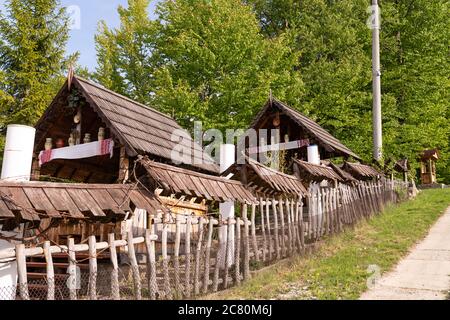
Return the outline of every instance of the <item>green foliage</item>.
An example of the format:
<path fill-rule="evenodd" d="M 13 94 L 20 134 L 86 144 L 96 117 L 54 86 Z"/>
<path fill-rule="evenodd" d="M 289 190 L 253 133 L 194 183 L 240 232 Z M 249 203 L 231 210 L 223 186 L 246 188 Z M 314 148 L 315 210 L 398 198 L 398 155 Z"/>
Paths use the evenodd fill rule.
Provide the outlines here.
<path fill-rule="evenodd" d="M 289 29 L 297 34 L 296 50 L 301 51 L 301 73 L 305 88 L 305 95 L 298 107 L 300 111 L 310 115 L 367 161 L 371 161 L 371 110 L 372 106 L 371 83 L 371 32 L 365 24 L 370 14 L 366 12 L 369 2 L 365 0 L 347 0 L 337 1 L 315 0 L 296 1 L 266 0 L 248 0 L 254 7 L 266 37 L 271 38 Z M 444 0 L 430 2 L 425 0 L 409 1 L 386 0 L 381 3 L 382 28 L 381 32 L 383 136 L 385 156 L 395 159 L 408 156 L 414 171 L 418 155 L 424 148 L 440 148 L 442 158 L 437 164 L 440 181 L 450 183 L 450 166 L 449 83 L 448 73 L 450 60 L 448 54 L 449 29 L 448 24 L 449 2 Z"/>
<path fill-rule="evenodd" d="M 39 1 L 27 0 L 8 0 L 6 4 L 6 13 L 0 13 L 0 110 L 1 122 L 3 127 L 9 123 L 17 123 L 33 125 L 39 118 L 61 86 L 63 80 L 61 76 L 66 65 L 65 52 L 65 47 L 68 37 L 68 20 L 64 10 L 57 0 L 43 0 Z M 69 58 L 74 60 L 75 56 Z"/>

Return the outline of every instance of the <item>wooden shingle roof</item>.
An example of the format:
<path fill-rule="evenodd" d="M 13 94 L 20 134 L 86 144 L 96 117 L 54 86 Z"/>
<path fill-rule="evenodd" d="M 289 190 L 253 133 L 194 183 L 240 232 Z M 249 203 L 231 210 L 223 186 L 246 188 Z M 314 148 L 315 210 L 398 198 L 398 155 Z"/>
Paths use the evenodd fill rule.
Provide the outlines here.
<path fill-rule="evenodd" d="M 343 170 L 342 168 L 335 164 L 331 162 L 330 161 L 327 165 L 331 168 L 340 176 L 342 180 L 346 182 L 350 182 L 357 181 L 351 174 Z"/>
<path fill-rule="evenodd" d="M 128 156 L 133 157 L 139 154 L 146 155 L 151 155 L 165 159 L 172 160 L 171 151 L 179 144 L 184 146 L 191 152 L 191 159 L 186 165 L 217 174 L 219 170 L 213 159 L 203 152 L 202 147 L 193 141 L 189 133 L 185 130 L 172 118 L 154 109 L 105 88 L 100 85 L 88 80 L 74 76 L 71 83 L 71 87 L 79 91 L 96 113 L 107 126 L 113 135 L 126 149 Z M 61 102 L 66 103 L 63 96 L 69 94 L 68 83 L 67 81 L 37 124 L 37 144 L 41 145 L 46 136 L 49 121 L 56 121 L 53 108 L 60 107 Z M 172 140 L 172 135 L 176 134 L 178 138 L 183 133 L 183 139 Z"/>
<path fill-rule="evenodd" d="M 323 128 L 317 123 L 311 119 L 290 107 L 275 98 L 271 98 L 257 115 L 250 127 L 254 128 L 260 120 L 270 108 L 274 107 L 276 108 L 289 117 L 307 132 L 312 137 L 313 137 L 330 150 L 346 156 L 351 156 L 356 159 L 360 160 L 360 157 L 347 147 L 340 141 Z"/>
<path fill-rule="evenodd" d="M 242 202 L 255 202 L 256 198 L 241 182 L 227 179 L 223 177 L 205 174 L 173 166 L 152 161 L 145 157 L 138 161 L 147 171 L 151 178 L 167 193 L 190 196 L 195 197 L 202 198 L 209 201 L 222 201 L 234 200 Z"/>
<path fill-rule="evenodd" d="M 369 179 L 376 178 L 382 175 L 381 173 L 371 166 L 358 163 L 345 162 L 343 166 L 343 170 L 347 171 L 349 173 L 354 177 L 360 180 L 364 180 Z"/>
<path fill-rule="evenodd" d="M 163 209 L 156 197 L 152 194 L 143 189 L 138 188 L 134 185 L 120 184 L 78 184 L 43 182 L 0 182 L 0 219 L 10 219 L 15 218 L 20 221 L 39 221 L 41 217 L 81 219 L 88 219 L 123 218 L 126 211 L 136 208 L 144 209 L 150 212 L 155 212 Z"/>
<path fill-rule="evenodd" d="M 297 166 L 299 178 L 303 180 L 314 181 L 320 181 L 324 180 L 335 181 L 335 180 L 339 181 L 343 180 L 333 169 L 327 166 L 313 164 L 311 163 L 296 159 L 292 159 L 294 160 L 294 165 Z"/>

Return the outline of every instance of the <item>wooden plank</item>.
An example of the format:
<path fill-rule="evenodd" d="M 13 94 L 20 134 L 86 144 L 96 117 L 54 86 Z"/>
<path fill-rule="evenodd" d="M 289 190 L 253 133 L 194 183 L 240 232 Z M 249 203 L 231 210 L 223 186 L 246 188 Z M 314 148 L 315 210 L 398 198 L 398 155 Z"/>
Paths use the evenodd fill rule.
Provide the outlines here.
<path fill-rule="evenodd" d="M 130 200 L 129 199 L 128 195 L 124 190 L 118 189 L 113 189 L 107 188 L 109 189 L 106 189 L 119 208 L 125 211 L 132 211 L 132 210 L 129 205 Z"/>
<path fill-rule="evenodd" d="M 191 295 L 191 286 L 190 282 L 191 270 L 191 247 L 190 249 L 191 241 L 191 225 L 192 223 L 191 216 L 187 216 L 186 219 L 187 219 L 185 237 L 185 291 L 185 295 L 188 299 Z"/>
<path fill-rule="evenodd" d="M 44 192 L 51 201 L 56 210 L 69 212 L 70 216 L 74 218 L 84 218 L 84 215 L 82 214 L 65 189 L 49 188 L 43 188 Z"/>
<path fill-rule="evenodd" d="M 247 212 L 247 204 L 243 202 L 242 207 L 242 216 L 244 223 L 244 233 L 243 237 L 244 249 L 244 268 L 243 272 L 244 280 L 246 280 L 250 279 L 250 270 L 249 259 L 250 261 L 249 248 L 250 244 L 249 243 L 249 226 Z"/>
<path fill-rule="evenodd" d="M 194 296 L 197 296 L 200 292 L 200 285 L 199 281 L 200 275 L 200 258 L 202 250 L 202 245 L 204 229 L 204 219 L 205 218 L 201 217 L 199 219 L 197 244 L 196 247 L 195 258 L 194 279 Z"/>
<path fill-rule="evenodd" d="M 39 221 L 40 219 L 38 214 L 33 212 L 35 212 L 35 211 L 33 206 L 28 199 L 28 198 L 21 187 L 11 187 L 7 188 L 9 192 L 9 198 L 13 200 L 16 204 L 20 206 L 20 213 L 22 217 L 24 220 L 35 221 Z"/>
<path fill-rule="evenodd" d="M 104 212 L 110 210 L 115 214 L 121 215 L 125 215 L 125 212 L 117 206 L 116 202 L 114 200 L 106 190 L 98 189 L 87 189 L 90 194 L 91 194 L 92 198 L 96 201 L 99 206 Z"/>
<path fill-rule="evenodd" d="M 23 244 L 17 244 L 15 247 L 17 265 L 19 290 L 20 296 L 22 300 L 28 300 L 30 299 L 29 295 L 27 277 L 27 271 L 25 251 L 25 245 Z"/>
<path fill-rule="evenodd" d="M 0 199 L 0 218 L 15 218 L 15 216 L 11 210 L 8 207 L 2 199 Z"/>
<path fill-rule="evenodd" d="M 197 178 L 199 177 L 191 176 L 191 179 L 200 192 L 204 195 L 202 196 L 208 200 L 213 200 L 213 199 L 209 194 L 207 190 L 204 186 L 203 183 L 203 179 Z"/>
<path fill-rule="evenodd" d="M 105 214 L 94 199 L 92 197 L 88 191 L 84 189 L 67 189 L 68 193 L 78 208 L 82 213 L 88 213 L 92 214 L 92 216 L 96 217 L 100 217 L 105 216 Z"/>
<path fill-rule="evenodd" d="M 50 251 L 50 243 L 49 241 L 45 241 L 43 245 L 43 251 L 46 262 L 46 277 L 48 289 L 47 290 L 47 300 L 55 300 L 55 279 L 54 268 L 53 264 L 52 255 Z"/>
<path fill-rule="evenodd" d="M 256 261 L 259 261 L 260 259 L 259 251 L 257 243 L 256 234 L 256 226 L 255 222 L 256 208 L 256 204 L 252 204 L 251 219 L 251 230 L 252 242 L 253 250 L 255 257 Z"/>
<path fill-rule="evenodd" d="M 168 247 L 167 243 L 168 239 L 168 232 L 169 224 L 167 223 L 168 219 L 168 214 L 165 214 L 164 217 L 162 229 L 161 239 L 162 243 L 162 251 L 163 267 L 164 289 L 164 294 L 166 299 L 170 299 L 171 297 L 170 281 L 169 274 L 169 266 Z"/>
<path fill-rule="evenodd" d="M 141 279 L 138 265 L 136 257 L 135 250 L 133 242 L 133 236 L 131 228 L 127 232 L 128 253 L 128 257 L 131 265 L 132 270 L 134 287 L 135 295 L 136 300 L 140 300 L 142 299 L 141 288 Z"/>
<path fill-rule="evenodd" d="M 75 246 L 73 238 L 68 238 L 68 268 L 69 278 L 68 283 L 70 300 L 77 300 L 77 291 L 78 281 L 77 274 L 76 257 L 74 247 Z"/>
<path fill-rule="evenodd" d="M 97 285 L 96 287 L 97 279 L 97 258 L 96 243 L 96 239 L 94 235 L 90 235 L 88 239 L 89 251 L 89 294 L 90 300 L 97 300 Z"/>
<path fill-rule="evenodd" d="M 149 294 L 151 300 L 156 300 L 156 293 L 158 290 L 157 286 L 156 273 L 156 261 L 155 246 L 155 242 L 152 238 L 154 228 L 150 229 L 152 230 L 146 229 L 145 237 L 145 241 L 147 253 L 147 278 L 148 282 Z"/>
<path fill-rule="evenodd" d="M 40 188 L 23 188 L 23 189 L 29 200 L 33 206 L 37 211 L 45 211 L 48 216 L 51 217 L 61 217 L 60 213 L 57 211 L 42 189 Z"/>
<path fill-rule="evenodd" d="M 206 246 L 206 250 L 205 265 L 204 270 L 203 289 L 202 291 L 205 295 L 208 291 L 209 280 L 210 272 L 210 257 L 212 241 L 213 227 L 213 219 L 209 219 L 208 228 L 208 233 Z"/>
<path fill-rule="evenodd" d="M 119 271 L 118 262 L 115 241 L 115 237 L 114 233 L 110 233 L 109 235 L 108 233 L 108 241 L 110 254 L 110 258 L 112 266 L 111 275 L 111 295 L 114 301 L 115 300 L 120 300 L 120 294 L 119 277 L 118 279 Z"/>

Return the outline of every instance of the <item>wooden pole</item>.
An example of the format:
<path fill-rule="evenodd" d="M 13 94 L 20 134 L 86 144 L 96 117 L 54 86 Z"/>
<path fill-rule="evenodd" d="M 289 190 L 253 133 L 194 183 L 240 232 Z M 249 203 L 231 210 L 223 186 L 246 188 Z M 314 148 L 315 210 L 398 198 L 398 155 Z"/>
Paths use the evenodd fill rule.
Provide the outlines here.
<path fill-rule="evenodd" d="M 305 251 L 305 240 L 304 242 L 305 231 L 303 217 L 303 203 L 302 199 L 299 199 L 299 203 L 296 205 L 299 206 L 299 224 L 300 234 L 301 250 L 303 254 Z"/>
<path fill-rule="evenodd" d="M 157 287 L 156 272 L 156 260 L 155 245 L 155 241 L 151 239 L 154 233 L 153 230 L 153 225 L 151 230 L 146 229 L 145 236 L 145 242 L 147 254 L 147 278 L 148 282 L 149 296 L 151 300 L 155 300 L 156 298 Z"/>
<path fill-rule="evenodd" d="M 263 200 L 264 199 L 260 198 L 260 206 L 261 224 L 261 228 L 263 240 L 263 244 L 262 257 L 263 261 L 266 261 L 266 255 L 267 241 L 265 223 L 264 221 L 265 219 L 264 215 L 265 217 L 264 209 Z"/>
<path fill-rule="evenodd" d="M 176 232 L 175 236 L 174 253 L 174 270 L 175 286 L 175 290 L 177 297 L 178 298 L 182 296 L 182 291 L 180 277 L 180 265 L 179 258 L 180 249 L 181 235 L 181 220 L 182 216 L 177 214 L 176 219 Z"/>
<path fill-rule="evenodd" d="M 114 233 L 109 233 L 108 236 L 109 249 L 110 253 L 110 258 L 112 266 L 111 277 L 111 295 L 114 301 L 115 300 L 120 300 L 120 294 L 119 277 L 118 279 L 119 272 L 117 254 L 115 243 L 115 237 Z"/>
<path fill-rule="evenodd" d="M 238 218 L 236 218 L 236 228 L 235 226 L 236 233 L 235 254 L 235 281 L 236 285 L 240 285 L 240 280 L 241 282 L 240 275 L 240 259 L 241 239 L 241 220 L 238 216 Z"/>
<path fill-rule="evenodd" d="M 274 217 L 274 226 L 275 244 L 275 249 L 276 259 L 279 260 L 280 258 L 280 247 L 278 229 L 278 221 L 277 210 L 275 202 L 275 199 L 273 199 L 272 204 L 273 213 Z"/>
<path fill-rule="evenodd" d="M 221 244 L 219 244 L 219 247 L 217 251 L 216 252 L 216 256 L 214 269 L 213 280 L 213 292 L 217 292 L 218 288 L 219 277 L 219 273 L 222 262 L 223 256 L 222 256 L 220 248 Z M 219 233 L 220 231 L 222 226 L 222 222 L 220 219 L 219 221 Z M 227 227 L 225 226 L 224 226 L 225 228 Z"/>
<path fill-rule="evenodd" d="M 131 228 L 129 229 L 127 233 L 127 238 L 128 256 L 132 270 L 134 286 L 136 300 L 140 300 L 142 299 L 141 290 L 141 279 L 138 265 L 133 242 L 133 236 Z"/>
<path fill-rule="evenodd" d="M 272 248 L 273 248 L 272 244 L 270 222 L 270 211 L 269 202 L 267 198 L 266 201 L 266 221 L 268 236 L 268 254 L 269 260 L 272 260 Z"/>
<path fill-rule="evenodd" d="M 191 269 L 191 250 L 190 246 L 191 234 L 191 226 L 192 222 L 191 220 L 191 216 L 187 216 L 186 218 L 185 251 L 185 294 L 188 299 L 191 295 L 191 287 L 190 283 Z"/>
<path fill-rule="evenodd" d="M 199 220 L 198 229 L 199 227 L 199 232 L 197 242 L 195 257 L 194 281 L 194 296 L 197 296 L 200 292 L 199 274 L 200 272 L 200 260 L 201 254 L 204 229 L 204 218 L 200 216 Z"/>
<path fill-rule="evenodd" d="M 206 247 L 205 267 L 204 270 L 203 291 L 205 295 L 208 291 L 208 287 L 210 279 L 209 280 L 210 272 L 210 256 L 212 240 L 213 226 L 213 219 L 211 218 L 209 219 L 208 230 L 208 235 Z"/>
<path fill-rule="evenodd" d="M 161 240 L 162 242 L 161 246 L 162 252 L 163 275 L 163 288 L 165 299 L 171 299 L 171 292 L 169 274 L 169 262 L 167 245 L 168 231 L 169 224 L 168 223 L 168 214 L 165 214 L 162 223 L 163 223 L 162 228 Z"/>
<path fill-rule="evenodd" d="M 89 251 L 89 292 L 90 300 L 97 300 L 97 289 L 96 285 L 97 281 L 97 264 L 96 243 L 96 239 L 94 235 L 90 235 L 88 239 Z"/>
<path fill-rule="evenodd" d="M 45 241 L 43 245 L 44 256 L 46 261 L 46 273 L 48 289 L 47 292 L 47 300 L 55 300 L 55 283 L 54 268 L 53 264 L 52 255 L 50 251 L 50 243 L 49 241 Z"/>
<path fill-rule="evenodd" d="M 292 229 L 292 215 L 290 206 L 290 202 L 287 198 L 285 202 L 286 206 L 287 219 L 288 229 L 288 250 L 290 257 L 293 253 L 294 249 L 294 244 L 292 234 L 293 236 Z"/>
<path fill-rule="evenodd" d="M 227 220 L 227 224 L 226 229 L 227 230 L 226 237 L 226 242 L 225 261 L 224 276 L 223 280 L 224 286 L 223 284 L 224 289 L 228 288 L 228 277 L 229 267 L 231 264 L 231 256 L 232 240 L 233 228 L 233 224 L 231 223 L 232 219 L 230 216 Z"/>
<path fill-rule="evenodd" d="M 78 278 L 76 262 L 76 256 L 74 248 L 75 244 L 74 243 L 74 239 L 72 238 L 68 238 L 68 259 L 69 287 L 69 292 L 70 300 L 77 300 L 77 294 Z"/>
<path fill-rule="evenodd" d="M 247 215 L 247 204 L 243 202 L 242 207 L 242 213 L 244 224 L 244 233 L 243 237 L 244 245 L 244 268 L 243 272 L 244 280 L 246 280 L 250 278 L 249 259 L 249 245 L 250 247 L 249 240 L 249 223 Z"/>
<path fill-rule="evenodd" d="M 19 288 L 20 296 L 22 300 L 30 300 L 29 295 L 27 279 L 26 254 L 25 256 L 25 245 L 23 244 L 17 244 L 15 247 L 17 265 L 18 275 Z"/>
<path fill-rule="evenodd" d="M 252 204 L 251 219 L 251 230 L 252 242 L 253 250 L 255 257 L 256 261 L 258 261 L 260 260 L 259 255 L 258 244 L 257 246 L 256 229 L 255 219 L 256 211 L 256 204 Z"/>
<path fill-rule="evenodd" d="M 281 196 L 280 196 L 278 200 L 280 217 L 281 223 L 281 257 L 283 257 L 287 252 L 286 240 L 285 227 L 285 219 L 283 205 L 284 203 Z"/>

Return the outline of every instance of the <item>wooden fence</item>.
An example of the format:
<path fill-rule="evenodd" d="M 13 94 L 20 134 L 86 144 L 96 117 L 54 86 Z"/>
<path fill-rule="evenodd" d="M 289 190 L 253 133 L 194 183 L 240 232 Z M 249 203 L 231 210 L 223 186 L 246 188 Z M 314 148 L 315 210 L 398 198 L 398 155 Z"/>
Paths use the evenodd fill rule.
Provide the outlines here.
<path fill-rule="evenodd" d="M 383 182 L 361 182 L 351 185 L 342 184 L 330 186 L 310 185 L 308 197 L 289 198 L 285 197 L 270 198 L 262 197 L 255 203 L 241 203 L 240 217 L 225 219 L 216 216 L 201 217 L 166 214 L 153 215 L 151 225 L 143 237 L 134 237 L 130 228 L 125 239 L 116 240 L 111 233 L 107 242 L 96 242 L 95 236 L 89 237 L 88 243 L 75 244 L 73 239 L 69 239 L 67 246 L 51 246 L 47 240 L 41 247 L 27 248 L 21 243 L 12 249 L 0 251 L 0 259 L 16 257 L 18 276 L 18 299 L 36 299 L 28 287 L 27 270 L 27 258 L 44 255 L 46 264 L 45 296 L 41 295 L 38 299 L 174 299 L 191 298 L 237 285 L 251 277 L 250 271 L 284 258 L 303 254 L 324 236 L 336 233 L 364 218 L 369 218 L 373 215 L 382 212 L 385 206 L 405 199 L 407 194 L 407 183 L 387 180 Z M 58 253 L 66 253 L 68 265 L 68 295 L 55 297 L 55 265 L 51 257 Z M 78 252 L 87 252 L 89 266 L 85 273 L 88 277 L 86 291 L 76 286 L 78 267 L 77 256 Z M 97 284 L 100 277 L 107 277 L 108 293 L 100 295 Z M 105 252 L 109 253 L 108 272 L 104 274 L 100 270 L 105 268 L 105 262 L 99 263 L 98 255 Z M 145 263 L 140 263 L 135 248 L 138 244 L 144 247 Z M 131 283 L 124 283 L 118 277 L 125 272 L 130 275 Z"/>

